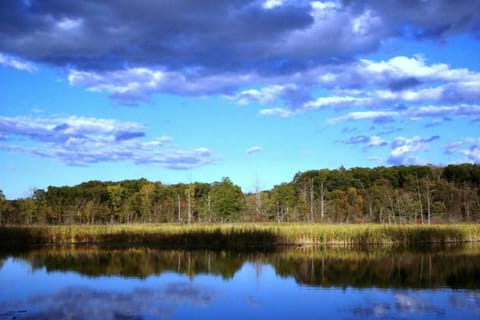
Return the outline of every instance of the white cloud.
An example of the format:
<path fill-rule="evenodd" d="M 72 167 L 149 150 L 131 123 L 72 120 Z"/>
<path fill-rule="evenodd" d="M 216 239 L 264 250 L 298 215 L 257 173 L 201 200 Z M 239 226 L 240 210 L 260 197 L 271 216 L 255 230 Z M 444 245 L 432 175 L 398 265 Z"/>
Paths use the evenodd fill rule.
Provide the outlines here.
<path fill-rule="evenodd" d="M 454 116 L 458 118 L 470 118 L 474 120 L 480 119 L 480 105 L 470 105 L 463 104 L 459 105 L 453 106 L 430 105 L 400 109 L 397 111 L 360 111 L 347 113 L 346 115 L 329 119 L 327 123 L 334 124 L 347 121 L 370 120 L 378 123 L 389 122 L 396 118 L 402 118 L 408 120 L 417 120 L 427 118 L 446 118 Z"/>
<path fill-rule="evenodd" d="M 255 146 L 248 148 L 245 152 L 248 154 L 250 154 L 262 151 L 264 149 L 260 146 Z"/>
<path fill-rule="evenodd" d="M 478 144 L 473 145 L 468 149 L 467 150 L 463 150 L 462 153 L 465 157 L 467 162 L 474 163 L 480 163 L 480 141 L 476 143 Z"/>
<path fill-rule="evenodd" d="M 2 65 L 22 71 L 30 72 L 31 73 L 37 71 L 36 67 L 31 63 L 29 62 L 23 61 L 7 55 L 0 53 L 0 65 Z"/>
<path fill-rule="evenodd" d="M 463 163 L 475 163 L 480 164 L 480 137 L 470 137 L 451 142 L 445 145 L 444 146 L 444 152 L 450 156 L 459 157 L 457 158 L 461 159 L 456 162 Z"/>
<path fill-rule="evenodd" d="M 350 144 L 355 144 L 366 145 L 366 148 L 387 146 L 387 142 L 382 138 L 379 136 L 374 136 L 376 135 L 370 136 L 361 135 L 353 137 L 352 137 L 347 141 L 345 141 L 345 143 Z"/>
<path fill-rule="evenodd" d="M 385 113 L 392 117 L 408 116 L 402 112 L 397 113 L 386 110 L 377 110 L 386 106 L 401 106 L 408 108 L 410 116 L 427 107 L 431 109 L 430 116 L 436 113 L 441 114 L 446 107 L 459 110 L 469 105 L 475 109 L 480 97 L 480 73 L 471 71 L 467 69 L 454 69 L 445 64 L 429 64 L 420 56 L 409 57 L 399 56 L 386 61 L 377 61 L 362 59 L 356 62 L 329 66 L 319 66 L 294 74 L 295 82 L 288 78 L 279 78 L 278 81 L 288 81 L 296 83 L 296 87 L 289 87 L 289 94 L 294 95 L 295 90 L 308 88 L 312 91 L 319 89 L 323 93 L 320 97 L 313 99 L 305 99 L 299 103 L 292 104 L 287 99 L 283 99 L 283 92 L 272 90 L 276 85 L 270 85 L 251 92 L 251 96 L 255 96 L 257 102 L 261 100 L 264 104 L 282 101 L 286 105 L 260 110 L 261 114 L 286 117 L 300 113 L 317 111 L 322 109 L 361 108 L 368 109 L 360 112 L 338 117 L 339 121 L 359 118 L 361 116 L 376 118 L 376 112 Z M 244 104 L 254 101 L 254 98 L 241 100 Z M 473 116 L 468 114 L 463 112 L 463 116 Z M 276 79 L 269 79 L 270 83 Z"/>
<path fill-rule="evenodd" d="M 390 121 L 394 117 L 398 115 L 398 112 L 394 111 L 364 111 L 360 112 L 351 112 L 344 116 L 333 118 L 328 121 L 329 123 L 334 124 L 341 122 L 353 120 L 362 120 L 385 121 Z"/>
<path fill-rule="evenodd" d="M 307 111 L 319 109 L 324 108 L 331 108 L 335 109 L 342 108 L 351 108 L 357 106 L 361 106 L 369 103 L 370 99 L 368 98 L 349 96 L 327 96 L 325 97 L 320 97 L 312 101 L 305 103 L 301 109 L 303 111 Z"/>
<path fill-rule="evenodd" d="M 70 70 L 68 78 L 70 85 L 83 86 L 88 90 L 93 92 L 108 93 L 113 98 L 121 102 L 149 100 L 151 95 L 157 93 L 166 93 L 194 95 L 220 94 L 251 82 L 255 75 L 251 74 L 237 75 L 239 74 L 222 74 L 206 75 L 193 71 L 186 73 L 168 71 L 160 69 L 140 68 L 130 68 L 121 70 L 101 72 L 88 71 Z"/>
<path fill-rule="evenodd" d="M 361 15 L 356 17 L 352 19 L 352 29 L 353 33 L 357 35 L 362 37 L 374 32 L 373 28 L 382 24 L 381 18 L 372 13 L 373 12 L 369 10 L 365 10 Z"/>
<path fill-rule="evenodd" d="M 379 136 L 371 136 L 368 145 L 370 147 L 375 147 L 382 146 L 386 145 L 386 141 L 385 141 Z"/>
<path fill-rule="evenodd" d="M 393 140 L 391 144 L 392 150 L 389 157 L 387 161 L 388 163 L 393 165 L 410 164 L 416 164 L 422 163 L 424 162 L 417 157 L 409 157 L 410 154 L 414 153 L 416 154 L 421 151 L 425 150 L 430 142 L 434 141 L 439 139 L 439 136 L 432 136 L 428 138 L 423 138 L 416 136 L 412 138 L 397 137 Z"/>
<path fill-rule="evenodd" d="M 266 0 L 263 4 L 263 8 L 267 9 L 271 9 L 282 5 L 283 4 L 283 0 Z"/>
<path fill-rule="evenodd" d="M 181 281 L 177 282 L 173 281 L 154 288 L 143 287 L 139 288 L 134 287 L 128 288 L 123 292 L 116 290 L 89 288 L 85 286 L 76 286 L 70 282 L 65 288 L 54 290 L 49 294 L 34 294 L 30 296 L 17 298 L 13 297 L 5 301 L 1 301 L 0 307 L 4 310 L 19 310 L 19 306 L 28 305 L 31 309 L 27 312 L 32 319 L 50 319 L 57 318 L 62 319 L 71 318 L 73 314 L 78 319 L 116 319 L 120 318 L 135 319 L 142 318 L 142 314 L 147 314 L 152 318 L 160 319 L 169 317 L 180 305 L 205 307 L 214 302 L 218 297 L 220 293 L 210 287 Z M 11 315 L 15 314 L 20 312 L 12 312 Z"/>
<path fill-rule="evenodd" d="M 280 99 L 284 97 L 288 97 L 289 93 L 299 90 L 298 86 L 294 84 L 287 84 L 283 85 L 276 85 L 266 86 L 260 89 L 249 89 L 240 91 L 239 93 L 231 97 L 231 99 L 236 100 L 238 103 L 243 105 L 252 103 L 271 104 L 276 102 Z"/>
<path fill-rule="evenodd" d="M 272 108 L 268 109 L 263 109 L 258 112 L 262 115 L 269 116 L 277 116 L 282 118 L 286 118 L 290 117 L 296 113 L 293 111 L 281 108 Z"/>
<path fill-rule="evenodd" d="M 395 304 L 396 308 L 398 312 L 411 314 L 412 316 L 416 314 L 429 313 L 437 315 L 444 313 L 443 309 L 435 307 L 432 302 L 419 296 L 413 296 L 406 294 L 400 293 L 394 294 Z"/>
<path fill-rule="evenodd" d="M 72 116 L 63 118 L 0 117 L 0 136 L 4 137 L 0 143 L 0 149 L 13 152 L 21 152 L 58 160 L 68 165 L 85 166 L 99 162 L 120 161 L 130 161 L 136 163 L 157 163 L 167 168 L 174 169 L 187 169 L 201 166 L 214 162 L 213 152 L 204 147 L 184 150 L 175 145 L 171 137 L 161 136 L 149 141 L 144 141 L 145 135 L 142 124 L 131 122 L 122 122 L 110 119 L 89 118 Z M 18 145 L 14 142 L 16 138 L 29 139 L 28 146 Z"/>
<path fill-rule="evenodd" d="M 348 56 L 354 52 L 358 52 L 367 51 L 377 46 L 379 42 L 389 32 L 382 26 L 383 22 L 381 17 L 377 16 L 374 12 L 369 10 L 359 11 L 351 10 L 351 8 L 345 7 L 339 2 L 333 1 L 314 1 L 310 3 L 311 7 L 310 15 L 313 17 L 313 23 L 304 28 L 298 29 L 285 34 L 280 41 L 272 44 L 277 53 L 298 58 Z"/>
<path fill-rule="evenodd" d="M 444 64 L 428 64 L 422 56 L 407 57 L 399 56 L 386 60 L 377 61 L 364 59 L 353 62 L 310 67 L 292 74 L 277 74 L 261 75 L 254 72 L 238 73 L 205 73 L 203 69 L 195 68 L 181 72 L 157 68 L 141 67 L 110 71 L 90 71 L 70 70 L 68 78 L 71 85 L 82 86 L 91 91 L 110 94 L 112 98 L 121 103 L 130 104 L 140 101 L 147 101 L 154 93 L 164 93 L 202 96 L 216 93 L 243 105 L 255 103 L 271 106 L 260 110 L 260 114 L 287 118 L 303 112 L 312 112 L 324 109 L 360 108 L 368 109 L 357 112 L 375 112 L 388 113 L 390 118 L 405 115 L 401 113 L 395 114 L 391 111 L 378 109 L 386 107 L 401 105 L 409 108 L 414 114 L 414 108 L 441 105 L 476 104 L 480 99 L 480 73 L 461 68 L 456 69 Z M 323 3 L 320 7 L 324 11 L 335 10 L 334 6 Z M 312 99 L 312 94 L 318 90 L 322 95 Z M 337 117 L 340 121 L 349 119 L 352 115 Z"/>
<path fill-rule="evenodd" d="M 466 142 L 460 141 L 455 141 L 450 143 L 445 146 L 445 152 L 448 154 L 453 154 L 457 152 L 458 148 L 462 146 Z"/>
<path fill-rule="evenodd" d="M 449 106 L 436 106 L 428 105 L 430 106 L 413 107 L 405 110 L 403 114 L 407 117 L 449 117 L 453 116 L 464 117 L 480 117 L 480 105 L 463 105 Z"/>
<path fill-rule="evenodd" d="M 56 23 L 56 27 L 61 31 L 65 31 L 69 32 L 74 31 L 80 28 L 83 24 L 83 20 L 81 19 L 62 18 L 61 20 Z"/>
<path fill-rule="evenodd" d="M 451 80 L 460 80 L 471 74 L 467 69 L 450 69 L 448 65 L 444 64 L 439 64 L 427 65 L 423 57 L 421 56 L 410 57 L 398 56 L 386 61 L 373 61 L 366 59 L 360 59 L 359 69 L 371 75 L 376 75 L 377 77 L 394 78 L 405 78 L 414 77 L 424 79 Z"/>

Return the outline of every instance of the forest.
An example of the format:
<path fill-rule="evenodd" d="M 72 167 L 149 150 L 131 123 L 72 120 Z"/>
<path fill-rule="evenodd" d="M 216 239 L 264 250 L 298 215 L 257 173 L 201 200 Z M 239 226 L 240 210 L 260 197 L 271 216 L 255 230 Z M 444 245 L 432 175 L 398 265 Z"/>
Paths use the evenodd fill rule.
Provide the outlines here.
<path fill-rule="evenodd" d="M 290 182 L 276 185 L 270 190 L 261 190 L 251 193 L 244 194 L 240 187 L 227 178 L 211 183 L 194 182 L 187 184 L 168 185 L 143 179 L 117 181 L 88 181 L 75 186 L 50 186 L 46 189 L 34 189 L 28 197 L 8 201 L 0 189 L 0 225 L 27 225 L 34 224 L 65 225 L 80 224 L 84 225 L 103 224 L 225 222 L 279 222 L 363 223 L 414 224 L 474 222 L 480 221 L 480 164 L 459 164 L 442 167 L 413 165 L 406 166 L 344 169 L 346 168 L 313 170 L 297 173 Z"/>

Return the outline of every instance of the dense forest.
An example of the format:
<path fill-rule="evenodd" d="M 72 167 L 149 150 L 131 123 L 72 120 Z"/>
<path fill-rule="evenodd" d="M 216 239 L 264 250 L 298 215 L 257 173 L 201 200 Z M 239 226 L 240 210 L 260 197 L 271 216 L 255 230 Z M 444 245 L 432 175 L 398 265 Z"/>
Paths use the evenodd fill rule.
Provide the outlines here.
<path fill-rule="evenodd" d="M 480 165 L 470 164 L 460 164 L 443 167 L 425 166 L 408 166 L 388 167 L 314 170 L 296 173 L 291 182 L 276 185 L 270 190 L 244 194 L 240 188 L 227 178 L 217 182 L 167 185 L 142 179 L 113 182 L 90 181 L 72 187 L 68 186 L 32 190 L 31 195 L 23 199 L 7 200 L 0 189 L 0 224 L 98 224 L 179 222 L 184 223 L 203 222 L 254 221 L 344 223 L 433 223 L 475 221 L 480 221 Z"/>

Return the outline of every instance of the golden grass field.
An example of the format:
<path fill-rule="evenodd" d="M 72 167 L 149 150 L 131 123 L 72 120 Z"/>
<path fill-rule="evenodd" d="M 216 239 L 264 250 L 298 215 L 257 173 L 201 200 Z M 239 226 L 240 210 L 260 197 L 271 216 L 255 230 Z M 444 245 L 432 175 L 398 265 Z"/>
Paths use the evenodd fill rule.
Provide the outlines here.
<path fill-rule="evenodd" d="M 129 244 L 187 248 L 244 248 L 313 245 L 354 245 L 411 246 L 429 244 L 441 244 L 473 242 L 480 241 L 480 224 L 405 225 L 366 224 L 291 224 L 231 223 L 233 224 L 145 224 L 123 225 L 90 225 L 54 226 L 0 226 L 0 245 L 8 247 L 39 245 L 76 244 Z"/>

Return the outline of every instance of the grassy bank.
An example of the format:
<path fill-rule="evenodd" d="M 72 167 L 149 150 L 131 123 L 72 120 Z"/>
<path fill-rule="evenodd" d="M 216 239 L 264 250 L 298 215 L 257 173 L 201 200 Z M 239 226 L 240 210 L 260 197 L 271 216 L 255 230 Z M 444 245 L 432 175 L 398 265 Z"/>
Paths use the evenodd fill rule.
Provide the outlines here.
<path fill-rule="evenodd" d="M 408 246 L 473 242 L 480 241 L 480 224 L 432 225 L 376 225 L 372 224 L 358 225 L 291 224 L 203 224 L 183 225 L 163 224 L 149 225 L 114 225 L 92 226 L 4 226 L 0 227 L 0 246 L 9 247 L 62 244 L 126 244 L 149 245 L 180 248 L 256 248 L 296 245 L 359 245 Z"/>

